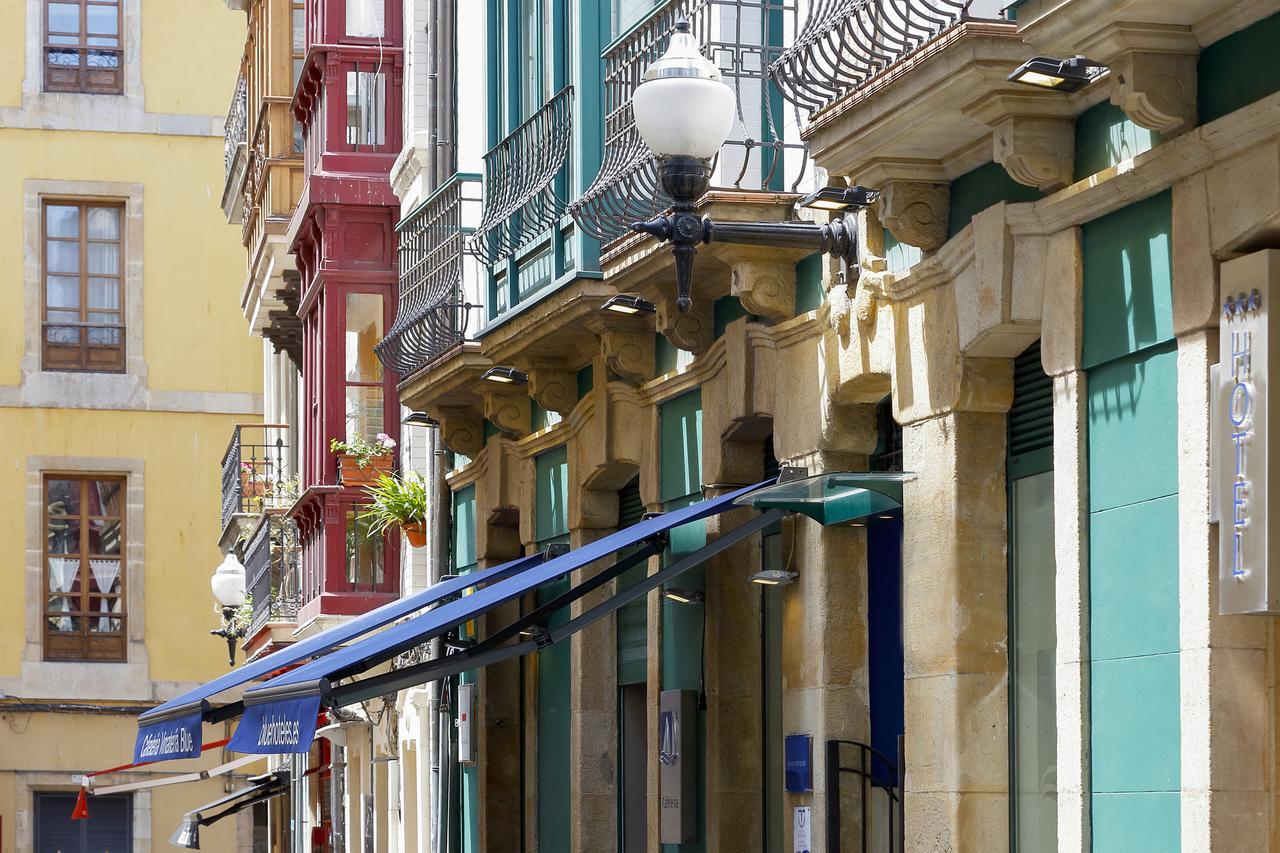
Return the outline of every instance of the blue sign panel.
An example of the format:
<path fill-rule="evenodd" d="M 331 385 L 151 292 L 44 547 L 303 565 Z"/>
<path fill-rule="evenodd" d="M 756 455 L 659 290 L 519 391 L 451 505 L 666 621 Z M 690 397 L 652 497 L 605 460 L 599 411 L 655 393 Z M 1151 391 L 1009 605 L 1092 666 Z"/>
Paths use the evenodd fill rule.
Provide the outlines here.
<path fill-rule="evenodd" d="M 812 739 L 810 735 L 786 735 L 784 741 L 785 775 L 785 791 L 791 793 L 812 792 L 812 776 L 811 745 Z"/>
<path fill-rule="evenodd" d="M 191 758 L 200 756 L 202 744 L 202 715 L 199 710 L 190 714 L 139 727 L 135 744 L 134 763 L 153 762 L 181 758 Z"/>
<path fill-rule="evenodd" d="M 302 753 L 309 750 L 315 735 L 320 698 L 317 694 L 299 698 L 246 706 L 243 716 L 228 745 L 229 749 L 237 753 L 258 754 Z"/>

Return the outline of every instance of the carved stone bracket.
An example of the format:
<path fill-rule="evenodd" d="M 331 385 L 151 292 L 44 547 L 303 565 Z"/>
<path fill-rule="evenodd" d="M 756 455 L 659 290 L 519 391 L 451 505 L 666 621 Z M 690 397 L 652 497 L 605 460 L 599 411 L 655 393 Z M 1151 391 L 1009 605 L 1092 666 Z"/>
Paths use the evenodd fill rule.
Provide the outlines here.
<path fill-rule="evenodd" d="M 657 304 L 656 325 L 658 331 L 679 348 L 697 354 L 704 352 L 713 343 L 713 321 L 711 300 L 705 299 L 695 300 L 688 313 L 679 313 L 674 299 L 664 299 Z"/>
<path fill-rule="evenodd" d="M 635 384 L 640 384 L 652 378 L 654 373 L 654 333 L 647 328 L 639 330 L 606 329 L 600 334 L 601 351 L 610 372 L 619 378 Z"/>
<path fill-rule="evenodd" d="M 484 398 L 484 416 L 505 434 L 518 438 L 527 435 L 531 430 L 531 409 L 528 395 L 522 392 L 502 391 L 486 392 Z"/>
<path fill-rule="evenodd" d="M 1115 81 L 1110 101 L 1119 107 L 1138 125 L 1168 135 L 1180 133 L 1195 126 L 1197 114 L 1196 55 L 1132 51 L 1113 61 L 1111 74 Z"/>
<path fill-rule="evenodd" d="M 937 251 L 946 241 L 949 209 L 949 188 L 948 184 L 894 180 L 882 185 L 879 203 L 879 217 L 885 226 L 899 242 L 918 247 L 927 252 Z"/>
<path fill-rule="evenodd" d="M 1038 116 L 1010 115 L 996 122 L 993 129 L 993 159 L 1002 165 L 1011 177 L 1019 183 L 1048 192 L 1056 190 L 1071 183 L 1074 169 L 1074 125 L 1071 119 Z"/>
<path fill-rule="evenodd" d="M 576 374 L 570 370 L 555 368 L 531 368 L 528 372 L 530 396 L 544 409 L 562 414 L 568 414 L 577 403 L 577 383 Z"/>
<path fill-rule="evenodd" d="M 453 452 L 470 457 L 476 456 L 484 447 L 483 422 L 471 409 L 455 408 L 441 408 L 436 414 L 440 426 L 443 443 Z"/>
<path fill-rule="evenodd" d="M 796 282 L 795 263 L 788 260 L 782 262 L 772 259 L 743 257 L 732 262 L 731 293 L 739 299 L 749 313 L 776 321 L 780 321 L 792 317 L 795 311 L 795 286 Z"/>

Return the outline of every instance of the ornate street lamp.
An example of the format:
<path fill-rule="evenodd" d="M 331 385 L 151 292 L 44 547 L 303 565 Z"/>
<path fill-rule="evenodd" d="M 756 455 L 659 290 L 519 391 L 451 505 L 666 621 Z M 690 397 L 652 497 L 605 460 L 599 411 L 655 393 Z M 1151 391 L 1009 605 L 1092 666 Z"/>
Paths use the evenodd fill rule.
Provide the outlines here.
<path fill-rule="evenodd" d="M 222 610 L 223 627 L 210 631 L 212 635 L 222 637 L 226 640 L 228 648 L 229 665 L 234 666 L 236 643 L 245 635 L 245 629 L 235 624 L 235 616 L 237 609 L 244 605 L 246 598 L 246 582 L 245 569 L 233 552 L 229 552 L 213 574 L 210 581 L 213 594 Z"/>
<path fill-rule="evenodd" d="M 803 222 L 715 222 L 694 212 L 696 203 L 710 186 L 711 160 L 724 144 L 732 127 L 736 100 L 733 89 L 723 82 L 717 66 L 701 55 L 687 19 L 678 21 L 665 54 L 649 66 L 633 95 L 632 106 L 637 130 L 657 160 L 661 185 L 673 200 L 672 211 L 647 222 L 633 222 L 632 229 L 671 243 L 676 265 L 678 310 L 687 312 L 691 304 L 692 265 L 698 245 L 712 241 L 820 251 L 839 257 L 856 276 L 856 225 L 852 216 L 842 216 L 825 225 Z M 856 187 L 849 199 L 871 203 L 878 193 Z"/>

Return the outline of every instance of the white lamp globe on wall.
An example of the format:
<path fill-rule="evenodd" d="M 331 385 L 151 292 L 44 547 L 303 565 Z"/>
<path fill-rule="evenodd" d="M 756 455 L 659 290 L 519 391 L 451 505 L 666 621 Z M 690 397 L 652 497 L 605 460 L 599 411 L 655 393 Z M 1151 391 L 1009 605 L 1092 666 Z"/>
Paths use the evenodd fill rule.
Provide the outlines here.
<path fill-rule="evenodd" d="M 734 90 L 723 82 L 719 69 L 701 54 L 688 21 L 683 19 L 676 24 L 666 53 L 646 69 L 641 83 L 633 93 L 632 104 L 637 131 L 657 158 L 684 157 L 707 160 L 715 156 L 723 145 L 732 127 L 736 102 Z"/>
<path fill-rule="evenodd" d="M 233 553 L 228 553 L 223 561 L 216 569 L 210 580 L 213 595 L 222 608 L 237 608 L 243 605 L 246 599 L 246 580 L 245 569 Z"/>

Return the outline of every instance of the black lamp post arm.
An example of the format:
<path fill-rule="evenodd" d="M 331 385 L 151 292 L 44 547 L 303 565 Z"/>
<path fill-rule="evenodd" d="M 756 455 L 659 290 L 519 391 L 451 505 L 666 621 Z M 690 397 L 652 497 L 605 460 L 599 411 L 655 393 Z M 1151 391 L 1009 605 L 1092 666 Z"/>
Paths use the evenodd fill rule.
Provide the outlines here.
<path fill-rule="evenodd" d="M 828 224 L 801 222 L 714 222 L 709 219 L 704 219 L 705 242 L 716 242 L 798 249 L 827 253 L 852 263 L 856 260 L 857 244 L 856 226 L 852 217 L 841 217 Z"/>

